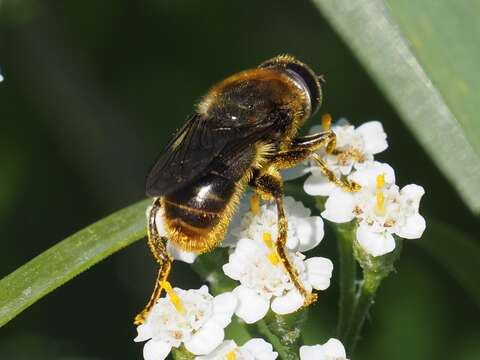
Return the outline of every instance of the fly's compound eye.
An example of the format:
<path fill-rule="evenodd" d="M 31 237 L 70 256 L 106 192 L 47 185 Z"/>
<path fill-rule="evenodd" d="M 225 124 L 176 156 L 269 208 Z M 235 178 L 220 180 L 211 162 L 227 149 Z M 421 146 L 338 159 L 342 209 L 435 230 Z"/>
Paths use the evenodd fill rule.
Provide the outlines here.
<path fill-rule="evenodd" d="M 258 67 L 263 68 L 274 68 L 287 73 L 289 77 L 299 85 L 308 95 L 310 99 L 310 116 L 316 112 L 320 106 L 322 101 L 322 94 L 320 82 L 320 77 L 315 74 L 307 65 L 301 62 L 291 55 L 281 55 L 264 62 Z"/>
<path fill-rule="evenodd" d="M 318 76 L 309 68 L 305 64 L 295 62 L 291 62 L 286 65 L 287 72 L 297 81 L 300 81 L 305 88 L 308 92 L 310 98 L 311 112 L 311 116 L 317 111 L 321 104 L 322 97 L 321 88 Z"/>

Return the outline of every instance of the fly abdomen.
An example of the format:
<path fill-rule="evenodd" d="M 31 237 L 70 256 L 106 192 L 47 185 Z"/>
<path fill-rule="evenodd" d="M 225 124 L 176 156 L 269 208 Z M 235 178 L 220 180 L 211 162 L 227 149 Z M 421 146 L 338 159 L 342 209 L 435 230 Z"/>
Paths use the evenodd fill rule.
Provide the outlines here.
<path fill-rule="evenodd" d="M 216 246 L 218 242 L 222 239 L 228 223 L 225 222 L 225 213 L 232 206 L 232 202 L 237 190 L 236 182 L 219 173 L 213 171 L 194 182 L 163 197 L 162 202 L 165 213 L 165 224 L 170 240 L 182 250 L 198 252 L 204 252 Z"/>

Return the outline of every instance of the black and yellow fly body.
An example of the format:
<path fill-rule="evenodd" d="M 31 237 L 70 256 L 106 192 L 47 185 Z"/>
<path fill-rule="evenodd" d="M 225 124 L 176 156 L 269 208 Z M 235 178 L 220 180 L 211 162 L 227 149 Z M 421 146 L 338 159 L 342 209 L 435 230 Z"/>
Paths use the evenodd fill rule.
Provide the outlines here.
<path fill-rule="evenodd" d="M 329 129 L 321 133 L 302 137 L 295 136 L 301 125 L 319 109 L 322 99 L 320 79 L 308 66 L 289 55 L 281 55 L 265 62 L 258 67 L 235 74 L 214 85 L 198 105 L 196 110 L 168 144 L 156 162 L 147 178 L 146 191 L 154 200 L 148 223 L 148 245 L 160 267 L 154 291 L 146 307 L 135 319 L 135 324 L 141 324 L 161 294 L 162 286 L 167 279 L 170 271 L 172 260 L 166 248 L 167 239 L 158 234 L 156 220 L 159 209 L 163 208 L 163 224 L 166 230 L 168 239 L 178 249 L 199 253 L 212 250 L 223 240 L 232 216 L 246 187 L 250 186 L 262 198 L 275 201 L 278 212 L 278 237 L 275 242 L 275 250 L 291 281 L 304 297 L 306 305 L 315 300 L 315 295 L 306 291 L 297 277 L 296 272 L 285 252 L 288 226 L 283 207 L 283 182 L 278 170 L 292 167 L 308 159 L 314 160 L 329 179 L 348 191 L 356 191 L 357 185 L 336 178 L 315 151 L 324 146 L 330 153 L 335 147 L 335 134 Z"/>

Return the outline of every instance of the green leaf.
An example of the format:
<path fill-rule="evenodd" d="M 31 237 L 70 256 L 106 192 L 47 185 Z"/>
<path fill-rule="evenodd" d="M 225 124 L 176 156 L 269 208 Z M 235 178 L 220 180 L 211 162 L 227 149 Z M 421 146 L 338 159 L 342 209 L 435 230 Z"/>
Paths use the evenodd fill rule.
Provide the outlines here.
<path fill-rule="evenodd" d="M 427 219 L 427 229 L 422 239 L 418 240 L 418 245 L 426 249 L 430 254 L 434 258 L 452 274 L 456 279 L 468 292 L 475 300 L 478 306 L 480 306 L 480 282 L 478 276 L 478 272 L 480 268 L 480 246 L 479 242 L 446 224 L 436 220 Z"/>
<path fill-rule="evenodd" d="M 480 52 L 477 40 L 480 34 L 478 15 L 479 3 L 472 0 L 451 1 L 447 0 L 399 1 L 389 0 L 390 9 L 382 0 L 312 0 L 349 46 L 395 108 L 412 132 L 472 210 L 476 212 L 480 211 L 480 123 L 477 119 L 478 97 L 480 90 L 480 78 L 476 61 Z M 390 11 L 399 19 L 401 27 L 396 23 Z M 413 45 L 414 52 L 410 47 L 409 39 Z"/>
<path fill-rule="evenodd" d="M 30 261 L 0 281 L 0 326 L 2 326 L 28 307 L 47 294 L 85 270 L 112 254 L 146 235 L 146 228 L 145 211 L 151 200 L 145 200 L 121 210 L 99 221 L 67 238 Z"/>
<path fill-rule="evenodd" d="M 480 11 L 480 2 L 476 0 L 459 0 L 455 1 L 447 0 L 399 1 L 387 0 L 392 15 L 397 21 L 403 33 L 410 43 L 413 51 L 459 122 L 476 153 L 480 155 L 480 123 L 478 119 L 480 88 L 480 72 L 478 71 L 480 51 L 479 45 L 480 29 L 479 15 Z"/>

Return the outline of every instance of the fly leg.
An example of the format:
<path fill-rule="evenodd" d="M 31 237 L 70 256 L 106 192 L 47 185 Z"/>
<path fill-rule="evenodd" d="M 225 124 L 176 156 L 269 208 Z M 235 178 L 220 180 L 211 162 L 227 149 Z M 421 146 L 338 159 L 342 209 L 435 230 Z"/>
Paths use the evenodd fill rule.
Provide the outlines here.
<path fill-rule="evenodd" d="M 286 150 L 281 151 L 275 155 L 274 155 L 271 163 L 278 169 L 289 168 L 293 167 L 305 160 L 310 159 L 314 160 L 323 174 L 327 177 L 329 181 L 340 187 L 345 191 L 352 192 L 360 190 L 360 186 L 357 184 L 344 179 L 338 178 L 325 162 L 315 151 L 323 147 L 326 148 L 327 153 L 332 153 L 335 151 L 336 143 L 336 135 L 331 129 L 323 132 L 307 136 L 295 138 L 291 143 Z"/>
<path fill-rule="evenodd" d="M 316 295 L 306 290 L 305 288 L 299 279 L 298 273 L 288 256 L 286 249 L 287 236 L 288 230 L 288 221 L 284 211 L 283 198 L 284 194 L 283 183 L 280 174 L 275 170 L 269 170 L 268 172 L 252 179 L 251 184 L 259 193 L 266 197 L 268 196 L 274 199 L 277 207 L 277 217 L 278 235 L 275 244 L 275 251 L 284 269 L 287 273 L 291 282 L 300 293 L 305 300 L 304 305 L 307 306 L 317 299 Z"/>
<path fill-rule="evenodd" d="M 161 237 L 158 231 L 156 220 L 158 212 L 161 207 L 160 199 L 156 198 L 153 203 L 153 205 L 148 217 L 148 238 L 147 243 L 150 250 L 159 266 L 158 274 L 156 280 L 155 287 L 149 301 L 142 311 L 135 317 L 134 324 L 137 325 L 144 323 L 149 313 L 160 297 L 165 284 L 168 278 L 170 272 L 173 259 L 167 250 L 167 240 L 165 237 Z"/>

